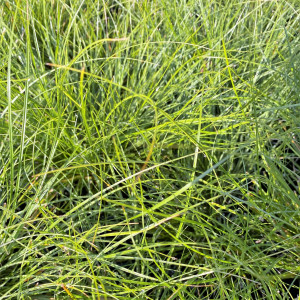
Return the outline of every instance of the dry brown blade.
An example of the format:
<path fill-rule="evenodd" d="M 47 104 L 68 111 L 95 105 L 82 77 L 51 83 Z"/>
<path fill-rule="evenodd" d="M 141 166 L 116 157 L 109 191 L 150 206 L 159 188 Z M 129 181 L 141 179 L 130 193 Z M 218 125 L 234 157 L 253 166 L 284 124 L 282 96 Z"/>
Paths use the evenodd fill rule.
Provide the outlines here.
<path fill-rule="evenodd" d="M 136 176 L 136 181 L 140 181 L 139 180 L 141 177 L 143 173 L 142 170 L 143 172 L 146 168 L 150 159 L 154 148 L 155 140 L 155 135 L 154 137 L 150 147 L 147 157 L 144 164 L 143 165 L 140 171 L 141 172 L 140 174 Z"/>

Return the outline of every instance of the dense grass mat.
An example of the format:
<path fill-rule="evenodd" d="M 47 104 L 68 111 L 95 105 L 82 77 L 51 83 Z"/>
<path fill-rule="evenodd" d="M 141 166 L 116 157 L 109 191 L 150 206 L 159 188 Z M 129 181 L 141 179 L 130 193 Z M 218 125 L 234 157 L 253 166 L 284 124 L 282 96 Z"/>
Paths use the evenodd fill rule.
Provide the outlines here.
<path fill-rule="evenodd" d="M 299 41 L 300 9 L 298 1 L 260 0 L 118 0 L 1 0 L 0 6 L 0 299 L 164 299 L 297 299 L 299 287 L 300 123 L 300 52 Z"/>

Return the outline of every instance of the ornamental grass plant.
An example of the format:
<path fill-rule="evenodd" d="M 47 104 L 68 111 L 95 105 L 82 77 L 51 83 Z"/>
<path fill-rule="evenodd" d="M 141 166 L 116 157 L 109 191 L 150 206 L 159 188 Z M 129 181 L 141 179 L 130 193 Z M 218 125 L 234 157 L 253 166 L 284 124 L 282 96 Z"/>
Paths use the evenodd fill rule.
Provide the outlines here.
<path fill-rule="evenodd" d="M 299 299 L 300 249 L 300 162 L 300 5 L 299 1 L 257 0 L 1 0 L 0 8 L 0 299 L 93 299 L 97 300 L 128 299 L 144 300 L 229 299 Z"/>

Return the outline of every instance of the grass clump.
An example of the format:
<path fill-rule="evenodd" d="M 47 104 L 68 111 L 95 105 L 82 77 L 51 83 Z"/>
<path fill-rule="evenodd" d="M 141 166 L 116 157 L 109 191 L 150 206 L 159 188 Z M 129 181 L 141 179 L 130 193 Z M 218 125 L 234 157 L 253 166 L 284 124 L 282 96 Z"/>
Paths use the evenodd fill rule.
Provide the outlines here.
<path fill-rule="evenodd" d="M 183 1 L 158 0 L 148 1 L 35 0 L 19 1 L 4 0 L 0 5 L 0 235 L 0 299 L 294 299 L 299 293 L 299 156 L 300 152 L 299 67 L 299 3 L 295 1 L 231 1 L 227 0 Z"/>

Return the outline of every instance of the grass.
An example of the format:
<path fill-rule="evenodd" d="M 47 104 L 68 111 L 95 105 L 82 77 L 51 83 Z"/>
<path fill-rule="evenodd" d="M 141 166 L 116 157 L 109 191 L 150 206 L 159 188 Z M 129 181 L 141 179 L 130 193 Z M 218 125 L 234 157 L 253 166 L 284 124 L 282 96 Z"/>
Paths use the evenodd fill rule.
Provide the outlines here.
<path fill-rule="evenodd" d="M 0 4 L 0 254 L 0 299 L 225 299 L 297 299 L 299 293 L 300 239 L 299 233 L 300 177 L 299 165 L 300 143 L 300 90 L 299 41 L 300 9 L 298 1 L 226 0 L 187 1 L 147 0 L 79 0 L 3 0 Z"/>

